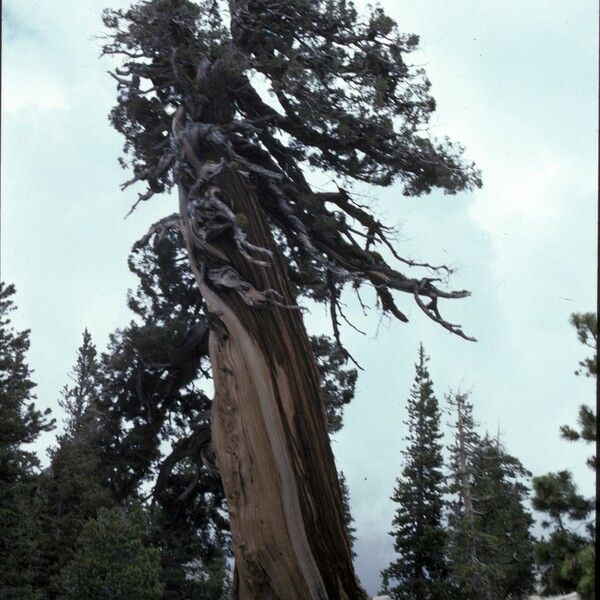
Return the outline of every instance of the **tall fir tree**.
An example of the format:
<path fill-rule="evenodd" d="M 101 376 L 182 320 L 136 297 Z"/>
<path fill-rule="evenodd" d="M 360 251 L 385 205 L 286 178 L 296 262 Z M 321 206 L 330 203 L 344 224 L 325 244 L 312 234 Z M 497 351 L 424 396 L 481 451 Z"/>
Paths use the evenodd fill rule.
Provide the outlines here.
<path fill-rule="evenodd" d="M 40 587 L 49 599 L 68 597 L 81 592 L 81 581 L 73 588 L 72 575 L 95 553 L 105 557 L 105 549 L 93 545 L 105 543 L 99 534 L 82 549 L 79 540 L 85 527 L 101 533 L 109 522 L 93 523 L 102 510 L 119 511 L 148 495 L 148 487 L 162 466 L 159 454 L 155 455 L 154 444 L 164 442 L 173 446 L 175 454 L 191 429 L 176 423 L 177 413 L 168 416 L 164 437 L 146 444 L 138 433 L 152 431 L 152 415 L 140 397 L 127 393 L 148 381 L 141 370 L 134 371 L 133 380 L 123 377 L 118 365 L 127 363 L 127 356 L 108 354 L 99 357 L 86 330 L 71 375 L 72 384 L 64 387 L 59 402 L 66 414 L 64 431 L 50 452 L 50 465 L 42 475 L 37 507 L 43 527 L 40 543 L 44 557 L 39 575 Z M 214 523 L 220 504 L 212 499 L 218 478 L 202 477 L 200 457 L 187 452 L 166 470 L 162 488 L 155 496 L 151 506 L 140 506 L 138 510 L 145 513 L 145 541 L 155 548 L 160 564 L 160 590 L 164 600 L 185 600 L 198 597 L 208 600 L 222 600 L 227 592 L 226 544 L 218 527 L 227 528 L 226 518 Z M 140 338 L 144 350 L 160 352 L 160 343 L 173 343 L 173 333 L 167 322 L 163 328 L 159 324 L 149 339 Z M 114 515 L 118 526 L 132 532 L 133 524 L 123 523 L 130 511 Z M 182 503 L 177 500 L 185 491 L 190 492 L 190 481 L 194 483 L 191 501 Z M 115 400 L 131 400 L 117 408 Z M 183 421 L 190 415 L 183 410 L 179 418 Z M 132 353 L 139 346 L 124 346 Z M 133 594 L 136 588 L 130 586 L 127 593 Z M 205 420 L 190 425 L 207 425 Z M 148 466 L 139 472 L 139 464 Z M 146 593 L 139 587 L 138 595 Z M 131 460 L 138 450 L 137 460 Z M 112 528 L 106 535 L 116 533 Z"/>
<path fill-rule="evenodd" d="M 99 443 L 103 425 L 99 405 L 101 393 L 101 382 L 97 352 L 87 328 L 83 333 L 81 345 L 78 350 L 74 366 L 70 374 L 71 384 L 65 385 L 58 402 L 65 412 L 64 430 L 57 438 L 56 445 L 49 450 L 50 463 L 41 476 L 36 505 L 38 516 L 42 524 L 42 533 L 39 541 L 43 559 L 39 575 L 40 585 L 49 600 L 59 596 L 59 573 L 73 557 L 77 540 L 85 524 L 96 517 L 100 509 L 116 506 L 116 500 L 108 486 L 107 473 L 102 470 L 99 457 Z"/>
<path fill-rule="evenodd" d="M 448 492 L 452 493 L 448 518 L 449 524 L 448 554 L 450 561 L 450 577 L 455 592 L 465 597 L 478 591 L 484 598 L 489 596 L 490 585 L 486 567 L 478 558 L 478 548 L 481 544 L 481 532 L 477 530 L 473 502 L 473 488 L 475 476 L 474 457 L 481 440 L 475 428 L 471 405 L 466 394 L 460 392 L 455 394 L 450 393 L 446 398 L 451 410 L 456 412 L 456 422 L 453 442 L 450 448 L 450 467 Z"/>
<path fill-rule="evenodd" d="M 482 439 L 475 455 L 474 468 L 475 475 L 473 489 L 476 527 L 487 534 L 490 543 L 484 545 L 478 555 L 479 560 L 490 566 L 492 590 L 491 599 L 496 600 L 527 598 L 534 588 L 533 549 L 533 538 L 530 530 L 534 520 L 527 506 L 529 490 L 526 484 L 531 475 L 522 465 L 518 459 L 508 453 L 499 440 L 486 436 Z"/>
<path fill-rule="evenodd" d="M 444 483 L 440 420 L 441 414 L 427 367 L 428 359 L 421 343 L 419 349 L 415 380 L 407 403 L 408 421 L 407 448 L 402 452 L 406 464 L 398 480 L 392 499 L 398 506 L 390 535 L 394 536 L 394 548 L 399 557 L 382 572 L 384 591 L 390 594 L 394 599 L 431 600 L 451 597 L 447 583 L 447 565 L 445 553 L 446 535 L 443 522 L 444 500 Z"/>
<path fill-rule="evenodd" d="M 476 597 L 488 600 L 504 600 L 508 598 L 525 598 L 532 591 L 534 582 L 533 561 L 533 540 L 530 531 L 533 520 L 526 506 L 529 491 L 525 484 L 530 475 L 516 458 L 510 455 L 497 439 L 479 435 L 476 431 L 470 403 L 466 394 L 459 393 L 448 396 L 449 404 L 456 412 L 455 436 L 451 448 L 449 491 L 453 494 L 448 517 L 450 579 L 454 588 L 454 597 L 469 600 Z"/>
<path fill-rule="evenodd" d="M 40 530 L 33 508 L 40 462 L 29 445 L 37 440 L 40 434 L 52 430 L 54 423 L 49 417 L 49 411 L 40 411 L 35 405 L 34 383 L 31 379 L 32 372 L 26 361 L 26 355 L 30 347 L 29 330 L 17 331 L 12 327 L 10 316 L 15 309 L 13 298 L 16 287 L 0 282 L 0 540 L 0 597 L 6 600 L 38 599 L 42 597 L 37 584 L 37 575 L 41 557 L 36 543 Z"/>

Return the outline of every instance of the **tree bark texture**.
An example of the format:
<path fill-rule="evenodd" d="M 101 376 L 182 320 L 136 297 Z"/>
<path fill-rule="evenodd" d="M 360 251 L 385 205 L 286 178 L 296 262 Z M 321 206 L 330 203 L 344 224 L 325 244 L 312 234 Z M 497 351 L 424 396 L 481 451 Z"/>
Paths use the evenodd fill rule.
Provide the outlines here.
<path fill-rule="evenodd" d="M 342 498 L 328 435 L 318 373 L 300 310 L 268 304 L 251 306 L 235 290 L 209 285 L 193 256 L 194 250 L 186 224 L 186 194 L 180 185 L 181 212 L 184 232 L 200 289 L 209 309 L 211 325 L 209 348 L 215 387 L 212 415 L 212 439 L 228 504 L 236 564 L 237 598 L 244 600 L 256 599 L 307 600 L 311 599 L 352 600 L 367 598 L 355 576 L 344 521 Z M 233 171 L 226 171 L 215 178 L 214 183 L 231 210 L 247 218 L 246 236 L 251 243 L 273 251 L 273 265 L 265 267 L 250 262 L 239 254 L 233 242 L 225 236 L 214 241 L 214 246 L 224 253 L 241 276 L 257 290 L 274 289 L 284 296 L 282 303 L 293 306 L 295 302 L 282 257 L 277 248 L 255 190 L 245 178 Z"/>

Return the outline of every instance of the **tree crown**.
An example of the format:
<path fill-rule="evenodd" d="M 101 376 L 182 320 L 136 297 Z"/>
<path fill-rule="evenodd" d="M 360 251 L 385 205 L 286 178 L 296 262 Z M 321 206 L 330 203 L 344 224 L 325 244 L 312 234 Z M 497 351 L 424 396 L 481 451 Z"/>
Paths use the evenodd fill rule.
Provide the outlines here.
<path fill-rule="evenodd" d="M 449 193 L 480 186 L 479 171 L 462 159 L 462 149 L 448 140 L 438 141 L 430 136 L 426 125 L 435 106 L 424 71 L 409 64 L 408 57 L 418 44 L 417 36 L 399 34 L 396 24 L 377 7 L 363 17 L 345 0 L 273 2 L 266 0 L 199 1 L 179 0 L 149 0 L 124 11 L 105 11 L 104 22 L 111 32 L 103 52 L 122 57 L 122 64 L 112 73 L 120 93 L 110 121 L 125 137 L 125 146 L 135 177 L 124 185 L 144 180 L 148 189 L 140 195 L 140 202 L 177 184 L 184 187 L 195 234 L 195 245 L 207 263 L 231 266 L 226 257 L 211 253 L 207 240 L 228 234 L 247 261 L 270 264 L 269 250 L 251 245 L 244 230 L 245 216 L 233 214 L 212 183 L 219 174 L 234 172 L 246 178 L 258 190 L 262 210 L 273 231 L 298 292 L 331 304 L 331 314 L 338 343 L 339 288 L 346 282 L 372 285 L 383 310 L 404 321 L 406 317 L 397 307 L 390 290 L 409 292 L 427 315 L 451 331 L 466 338 L 460 328 L 445 321 L 437 309 L 437 298 L 463 298 L 468 292 L 446 292 L 433 285 L 439 277 L 408 277 L 390 266 L 375 247 L 385 247 L 396 260 L 412 266 L 435 268 L 400 257 L 390 241 L 391 230 L 378 221 L 368 206 L 358 204 L 348 191 L 316 192 L 305 178 L 302 167 L 320 168 L 343 180 L 388 185 L 395 179 L 403 181 L 405 194 L 418 195 L 439 187 Z M 241 282 L 236 289 L 248 302 L 247 285 Z M 218 286 L 217 281 L 207 269 L 208 282 Z M 258 90 L 267 87 L 268 102 Z M 222 16 L 229 15 L 229 25 L 225 27 Z"/>

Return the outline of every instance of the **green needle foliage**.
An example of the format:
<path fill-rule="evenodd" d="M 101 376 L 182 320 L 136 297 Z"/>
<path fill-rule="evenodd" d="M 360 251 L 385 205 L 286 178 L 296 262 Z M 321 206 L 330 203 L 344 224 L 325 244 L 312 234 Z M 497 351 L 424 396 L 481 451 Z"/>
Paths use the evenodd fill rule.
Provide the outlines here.
<path fill-rule="evenodd" d="M 579 362 L 580 368 L 576 371 L 577 375 L 583 375 L 596 378 L 598 371 L 597 338 L 598 329 L 596 313 L 572 313 L 571 318 L 571 323 L 576 329 L 577 335 L 580 342 L 593 350 L 593 355 Z M 578 420 L 578 430 L 566 424 L 560 428 L 561 436 L 570 441 L 582 440 L 588 443 L 597 444 L 597 415 L 593 408 L 584 404 L 579 407 Z M 588 459 L 587 464 L 596 471 L 598 466 L 595 455 Z"/>
<path fill-rule="evenodd" d="M 443 524 L 444 488 L 443 462 L 440 426 L 440 412 L 427 367 L 428 358 L 420 345 L 415 378 L 407 404 L 409 434 L 406 439 L 408 445 L 402 453 L 405 460 L 405 466 L 397 482 L 392 499 L 398 504 L 391 534 L 394 539 L 394 548 L 399 557 L 382 572 L 384 590 L 395 599 L 433 600 L 451 597 L 447 581 L 447 566 L 445 553 L 446 535 Z"/>
<path fill-rule="evenodd" d="M 594 509 L 594 500 L 585 498 L 579 493 L 570 472 L 563 470 L 534 478 L 534 490 L 533 507 L 547 515 L 542 522 L 543 528 L 551 530 L 548 536 L 544 536 L 536 545 L 536 560 L 540 574 L 540 582 L 543 594 L 548 595 L 577 591 L 584 600 L 592 600 L 594 596 L 594 582 L 595 578 L 594 563 L 595 521 L 588 518 Z M 598 371 L 597 344 L 597 315 L 591 312 L 571 314 L 571 323 L 575 328 L 579 341 L 593 351 L 592 356 L 580 361 L 576 374 L 596 378 Z M 567 425 L 560 427 L 561 436 L 568 441 L 582 440 L 588 443 L 597 444 L 597 415 L 592 407 L 582 404 L 579 409 L 577 429 Z M 597 457 L 593 454 L 586 463 L 597 472 Z"/>
<path fill-rule="evenodd" d="M 99 401 L 101 394 L 101 383 L 97 353 L 89 333 L 86 329 L 70 376 L 72 383 L 63 388 L 59 404 L 65 410 L 65 430 L 57 437 L 57 444 L 49 450 L 50 463 L 40 476 L 37 504 L 37 512 L 42 528 L 39 542 L 43 560 L 39 577 L 41 585 L 51 599 L 57 597 L 59 572 L 72 557 L 75 550 L 76 542 L 86 522 L 96 517 L 100 508 L 114 507 L 116 500 L 108 487 L 106 473 L 102 470 L 99 457 L 99 445 L 102 428 L 102 415 L 99 410 Z"/>
<path fill-rule="evenodd" d="M 342 495 L 344 510 L 344 518 L 348 535 L 348 539 L 351 547 L 353 559 L 357 556 L 354 550 L 354 545 L 356 541 L 356 530 L 353 525 L 354 519 L 351 512 L 350 499 L 350 492 L 343 471 L 340 471 L 339 476 L 340 487 Z"/>
<path fill-rule="evenodd" d="M 533 554 L 533 540 L 530 530 L 533 523 L 532 515 L 526 507 L 528 496 L 528 489 L 524 483 L 531 474 L 523 468 L 519 460 L 508 454 L 498 441 L 485 436 L 481 441 L 474 458 L 474 483 L 473 488 L 475 527 L 488 537 L 478 550 L 477 559 L 489 567 L 490 592 L 489 597 L 495 600 L 525 598 L 533 591 L 534 585 Z"/>
<path fill-rule="evenodd" d="M 525 506 L 529 491 L 523 482 L 531 476 L 516 458 L 508 454 L 499 441 L 486 436 L 481 436 L 476 432 L 471 405 L 466 394 L 457 393 L 448 397 L 449 404 L 457 413 L 454 441 L 451 447 L 449 491 L 453 494 L 448 519 L 448 553 L 450 565 L 450 577 L 454 590 L 453 597 L 468 600 L 475 597 L 490 600 L 504 600 L 508 598 L 525 598 L 532 591 L 534 582 L 533 559 L 533 539 L 529 530 L 534 520 Z"/>
<path fill-rule="evenodd" d="M 161 582 L 160 555 L 158 550 L 150 547 L 144 537 L 147 526 L 145 513 L 141 508 L 129 507 L 128 509 L 118 508 L 100 510 L 97 518 L 88 521 L 84 526 L 78 539 L 75 553 L 72 559 L 61 572 L 59 585 L 60 591 L 59 600 L 138 600 L 142 597 L 146 600 L 162 600 L 164 588 Z"/>
<path fill-rule="evenodd" d="M 11 324 L 10 315 L 15 309 L 13 299 L 15 287 L 0 282 L 0 558 L 0 597 L 7 600 L 37 599 L 41 598 L 37 585 L 37 571 L 41 557 L 37 543 L 39 524 L 33 516 L 39 461 L 28 445 L 36 441 L 41 433 L 49 431 L 55 426 L 48 416 L 49 410 L 42 412 L 35 407 L 34 383 L 31 379 L 32 372 L 26 361 L 26 354 L 30 347 L 29 330 L 15 331 Z"/>
<path fill-rule="evenodd" d="M 147 186 L 136 204 L 177 186 L 191 204 L 181 215 L 186 219 L 194 214 L 202 239 L 229 237 L 250 263 L 257 250 L 246 242 L 247 214 L 227 212 L 210 194 L 216 177 L 236 172 L 259 193 L 261 212 L 277 243 L 296 293 L 331 305 L 331 318 L 339 345 L 340 289 L 349 282 L 357 289 L 364 283 L 372 286 L 382 310 L 406 322 L 392 295 L 392 289 L 410 294 L 429 317 L 456 334 L 466 337 L 460 328 L 445 321 L 438 311 L 438 298 L 465 298 L 467 291 L 446 292 L 434 287 L 435 277 L 410 278 L 389 266 L 378 250 L 386 247 L 400 264 L 425 267 L 399 256 L 390 241 L 391 229 L 378 221 L 370 208 L 356 201 L 348 190 L 315 191 L 305 176 L 305 169 L 322 169 L 349 186 L 355 181 L 387 186 L 399 179 L 405 194 L 419 196 L 438 188 L 449 194 L 481 186 L 479 170 L 463 159 L 463 148 L 448 139 L 436 139 L 430 135 L 429 121 L 435 106 L 424 70 L 411 64 L 411 53 L 418 49 L 418 36 L 400 33 L 395 22 L 378 7 L 370 7 L 364 16 L 347 0 L 300 0 L 273 2 L 269 0 L 151 0 L 134 3 L 128 10 L 106 10 L 103 19 L 108 32 L 102 52 L 117 58 L 120 64 L 111 74 L 117 83 L 117 102 L 110 116 L 111 125 L 125 137 L 123 168 L 130 167 L 134 176 L 123 187 L 142 181 Z M 211 266 L 239 268 L 200 243 L 192 259 Z M 177 219 L 167 218 L 155 224 L 144 244 L 166 227 L 178 227 Z M 206 284 L 219 290 L 215 272 L 205 269 Z"/>
<path fill-rule="evenodd" d="M 540 582 L 543 594 L 548 595 L 572 592 L 577 588 L 582 578 L 590 575 L 584 569 L 588 562 L 582 554 L 583 560 L 578 559 L 579 554 L 593 543 L 593 539 L 578 527 L 572 528 L 571 523 L 583 525 L 593 507 L 592 503 L 579 494 L 570 472 L 562 471 L 534 478 L 533 483 L 534 490 L 533 507 L 540 512 L 546 513 L 547 519 L 542 521 L 542 527 L 552 530 L 548 537 L 543 537 L 536 545 L 535 551 L 540 577 Z"/>

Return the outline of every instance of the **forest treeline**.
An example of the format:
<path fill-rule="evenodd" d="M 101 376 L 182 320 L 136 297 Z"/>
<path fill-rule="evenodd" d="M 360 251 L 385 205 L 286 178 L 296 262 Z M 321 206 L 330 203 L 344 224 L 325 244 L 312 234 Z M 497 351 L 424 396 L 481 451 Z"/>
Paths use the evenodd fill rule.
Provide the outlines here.
<path fill-rule="evenodd" d="M 594 499 L 580 495 L 568 469 L 534 477 L 506 447 L 499 433 L 492 435 L 477 425 L 468 392 L 449 392 L 442 406 L 435 396 L 423 345 L 419 349 L 414 383 L 407 402 L 407 434 L 404 441 L 402 472 L 397 479 L 393 497 L 397 507 L 391 530 L 396 557 L 383 572 L 383 591 L 395 599 L 500 600 L 526 598 L 536 590 L 544 596 L 553 596 L 577 591 L 582 600 L 594 599 L 595 571 L 595 540 Z M 596 337 L 597 327 L 595 314 L 587 313 L 571 316 L 580 340 L 594 349 L 594 356 L 581 362 L 579 374 L 597 377 Z M 597 440 L 595 411 L 583 404 L 579 410 L 578 427 L 562 426 L 561 433 L 565 439 L 593 443 Z M 452 415 L 452 439 L 445 453 L 442 442 L 442 416 Z M 538 540 L 534 537 L 532 508 L 538 512 L 543 533 Z M 586 462 L 595 471 L 598 463 L 593 455 Z"/>
<path fill-rule="evenodd" d="M 199 345 L 204 343 L 202 300 L 187 268 L 181 234 L 167 231 L 148 246 L 135 249 L 128 262 L 139 283 L 127 298 L 134 317 L 128 325 L 112 334 L 107 348 L 99 353 L 88 331 L 84 331 L 71 373 L 58 401 L 65 415 L 62 425 L 35 407 L 35 386 L 27 359 L 29 331 L 16 331 L 11 324 L 15 287 L 2 283 L 0 294 L 0 594 L 3 599 L 119 599 L 218 600 L 230 598 L 234 587 L 227 508 L 210 442 L 210 368 Z M 580 495 L 568 469 L 533 477 L 497 436 L 480 431 L 468 393 L 449 393 L 442 407 L 434 394 L 426 353 L 421 345 L 406 410 L 408 431 L 403 447 L 403 466 L 392 495 L 398 507 L 391 527 L 396 557 L 382 572 L 384 592 L 397 599 L 474 598 L 498 599 L 527 597 L 537 586 L 545 596 L 577 590 L 584 600 L 594 597 L 593 501 Z M 322 336 L 310 338 L 319 366 L 330 434 L 342 428 L 343 409 L 353 398 L 357 373 L 332 339 Z M 571 316 L 578 338 L 594 352 L 580 363 L 579 375 L 597 377 L 596 315 L 588 313 Z M 578 426 L 562 426 L 560 434 L 568 440 L 596 441 L 596 415 L 589 405 L 579 408 Z M 32 446 L 42 432 L 60 431 L 42 463 Z M 442 441 L 442 414 L 452 413 L 453 439 L 446 453 Z M 356 540 L 345 478 L 340 474 L 350 541 Z M 544 536 L 534 539 L 531 506 L 543 515 Z M 587 462 L 596 470 L 595 456 Z"/>

